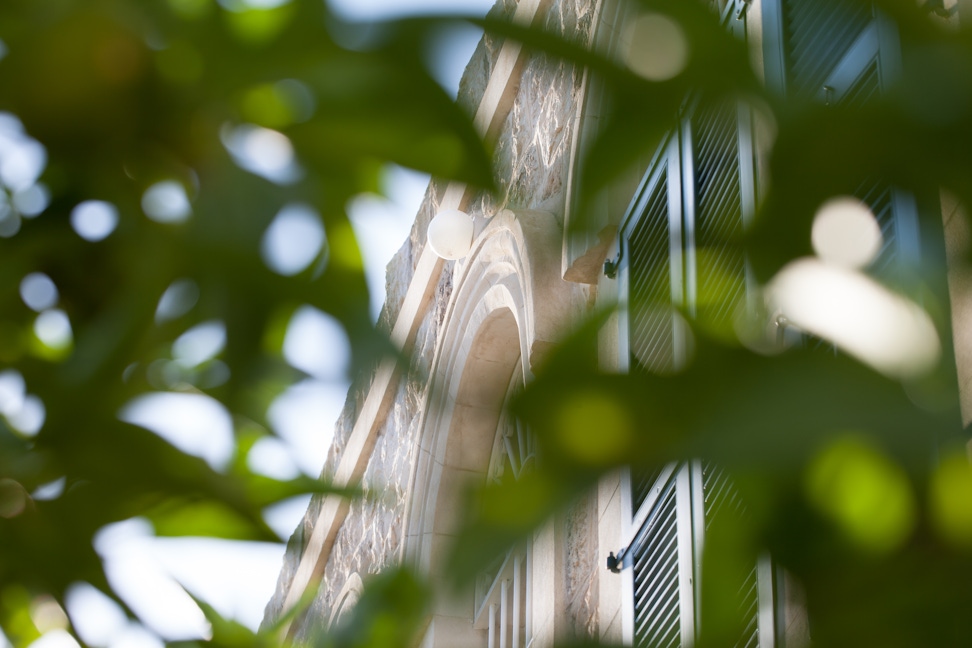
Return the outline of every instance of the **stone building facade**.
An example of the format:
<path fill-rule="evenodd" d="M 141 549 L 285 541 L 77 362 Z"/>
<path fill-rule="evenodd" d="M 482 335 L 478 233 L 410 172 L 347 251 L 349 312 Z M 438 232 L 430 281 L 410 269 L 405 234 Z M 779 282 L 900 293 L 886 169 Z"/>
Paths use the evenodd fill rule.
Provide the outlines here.
<path fill-rule="evenodd" d="M 278 619 L 310 590 L 315 592 L 310 608 L 288 626 L 288 635 L 299 642 L 327 628 L 358 599 L 364 579 L 390 565 L 408 564 L 437 581 L 443 550 L 455 530 L 461 486 L 518 471 L 534 459 L 528 435 L 501 414 L 505 402 L 530 376 L 549 348 L 600 301 L 618 299 L 619 282 L 603 276 L 603 261 L 618 252 L 618 228 L 644 177 L 644 167 L 617 182 L 602 198 L 605 217 L 602 233 L 577 239 L 563 235 L 570 218 L 577 162 L 602 109 L 597 89 L 581 69 L 542 54 L 527 54 L 517 43 L 486 36 L 470 62 L 460 88 L 459 102 L 475 115 L 476 126 L 495 147 L 498 191 L 491 194 L 453 183 L 431 183 L 410 236 L 388 268 L 387 299 L 381 322 L 412 361 L 408 368 L 387 359 L 368 379 L 358 381 L 338 422 L 323 473 L 339 484 L 360 483 L 383 497 L 350 501 L 329 496 L 315 497 L 290 543 L 274 597 L 266 609 L 267 621 Z M 639 533 L 636 497 L 630 477 L 615 475 L 534 536 L 530 546 L 512 554 L 465 600 L 436 600 L 422 646 L 546 646 L 569 637 L 632 642 L 663 637 L 636 631 L 630 578 L 605 571 L 603 559 Z M 498 0 L 494 12 L 525 24 L 541 25 L 610 53 L 622 47 L 627 4 L 605 0 Z M 720 0 L 712 3 L 747 39 L 755 68 L 768 78 L 774 71 L 765 56 L 779 14 L 790 0 Z M 426 230 L 433 215 L 444 209 L 462 209 L 474 218 L 475 234 L 471 252 L 460 261 L 443 261 L 426 245 Z M 794 646 L 806 632 L 796 606 L 778 615 L 756 602 L 750 645 L 771 646 L 787 636 Z M 626 369 L 626 328 L 613 320 L 602 333 L 601 361 L 607 369 Z M 749 176 L 742 175 L 738 211 L 744 217 L 751 208 L 760 161 L 751 161 Z M 955 317 L 969 310 L 963 276 L 957 270 L 951 278 Z M 675 499 L 678 480 L 709 479 L 677 470 L 654 478 L 660 492 L 668 484 Z M 945 205 L 947 241 L 957 247 L 962 221 Z M 960 376 L 969 359 L 963 326 L 955 326 Z M 672 612 L 675 644 L 692 642 L 675 617 L 692 613 L 685 606 Z M 760 598 L 777 583 L 759 569 L 754 573 Z M 745 145 L 758 148 L 758 132 Z M 509 631 L 509 643 L 496 639 Z"/>

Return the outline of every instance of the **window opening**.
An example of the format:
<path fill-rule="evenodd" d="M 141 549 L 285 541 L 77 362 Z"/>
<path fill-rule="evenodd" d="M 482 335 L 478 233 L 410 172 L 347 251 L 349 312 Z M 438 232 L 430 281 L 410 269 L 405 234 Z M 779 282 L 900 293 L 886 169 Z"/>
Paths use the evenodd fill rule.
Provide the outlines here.
<path fill-rule="evenodd" d="M 475 589 L 474 612 L 474 628 L 487 631 L 487 648 L 527 648 L 532 640 L 532 544 L 528 542 L 512 549 L 478 575 Z M 488 482 L 499 484 L 517 480 L 534 465 L 536 458 L 536 446 L 533 434 L 522 422 L 510 415 L 508 405 L 513 395 L 523 388 L 523 377 L 518 365 L 507 391 L 487 473 Z"/>
<path fill-rule="evenodd" d="M 677 125 L 658 151 L 622 226 L 619 267 L 622 293 L 627 295 L 627 360 L 630 372 L 670 372 L 685 361 L 687 341 L 681 325 L 683 314 L 707 328 L 731 327 L 738 308 L 745 303 L 750 279 L 740 242 L 746 221 L 754 210 L 756 185 L 749 111 L 734 99 L 693 96 L 687 102 Z M 697 616 L 702 552 L 706 531 L 717 516 L 739 514 L 740 500 L 724 471 L 695 459 L 650 471 L 629 470 L 624 506 L 629 513 L 623 534 L 626 547 L 619 556 L 630 624 L 625 628 L 625 640 L 637 646 L 686 646 L 695 642 L 699 624 Z M 741 632 L 736 646 L 773 646 L 775 639 L 774 621 L 760 618 L 760 567 L 755 565 L 737 586 Z M 738 34 L 744 31 L 746 2 L 721 3 L 724 24 Z"/>

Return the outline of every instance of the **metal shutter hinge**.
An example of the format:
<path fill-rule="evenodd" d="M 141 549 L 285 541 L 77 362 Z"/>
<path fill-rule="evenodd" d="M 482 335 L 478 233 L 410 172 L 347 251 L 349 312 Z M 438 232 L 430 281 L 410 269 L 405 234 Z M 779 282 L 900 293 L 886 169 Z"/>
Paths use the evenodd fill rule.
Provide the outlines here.
<path fill-rule="evenodd" d="M 752 0 L 737 0 L 737 8 L 735 16 L 736 19 L 739 20 L 743 19 L 749 8 L 751 6 Z"/>
<path fill-rule="evenodd" d="M 603 270 L 605 275 L 609 278 L 614 279 L 617 275 L 619 260 L 611 259 L 606 259 L 604 263 Z"/>
<path fill-rule="evenodd" d="M 620 573 L 623 565 L 623 560 L 627 550 L 626 548 L 618 551 L 616 556 L 614 552 L 610 552 L 606 560 L 606 568 L 613 573 Z"/>

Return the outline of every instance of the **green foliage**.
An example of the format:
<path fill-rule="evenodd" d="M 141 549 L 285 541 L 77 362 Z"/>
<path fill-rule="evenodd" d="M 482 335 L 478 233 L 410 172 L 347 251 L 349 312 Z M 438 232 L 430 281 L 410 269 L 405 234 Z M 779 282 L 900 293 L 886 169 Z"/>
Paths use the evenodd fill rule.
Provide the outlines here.
<path fill-rule="evenodd" d="M 266 432 L 266 406 L 300 375 L 279 356 L 283 330 L 296 307 L 307 303 L 339 319 L 352 338 L 355 372 L 371 366 L 390 346 L 369 324 L 360 255 L 343 207 L 352 196 L 379 188 L 381 165 L 391 162 L 488 188 L 493 184 L 489 153 L 466 116 L 431 79 L 421 60 L 422 39 L 449 21 L 410 20 L 384 26 L 366 47 L 351 50 L 332 36 L 344 29 L 319 0 L 292 0 L 274 8 L 257 8 L 242 0 L 9 0 L 0 6 L 0 36 L 8 51 L 0 63 L 0 109 L 20 118 L 26 134 L 44 146 L 49 206 L 36 218 L 5 188 L 12 209 L 0 239 L 0 370 L 14 369 L 47 411 L 39 433 L 0 419 L 0 625 L 18 648 L 40 636 L 30 606 L 82 580 L 111 592 L 91 540 L 105 525 L 140 515 L 161 534 L 273 539 L 261 516 L 263 507 L 301 492 L 331 492 L 317 480 L 278 481 L 250 472 L 245 453 Z M 768 553 L 804 587 L 818 645 L 967 645 L 972 634 L 964 612 L 972 594 L 972 474 L 962 453 L 953 361 L 947 345 L 938 367 L 918 379 L 893 380 L 846 356 L 757 347 L 743 327 L 730 329 L 685 312 L 695 352 L 674 375 L 607 375 L 596 370 L 596 334 L 610 313 L 600 313 L 560 346 L 513 408 L 538 434 L 542 458 L 532 475 L 476 494 L 454 555 L 452 574 L 464 582 L 612 471 L 626 465 L 651 469 L 679 459 L 704 458 L 727 468 L 747 505 L 748 519 L 720 521 L 708 543 L 703 603 L 702 645 L 722 645 L 734 634 L 731 584 L 755 556 Z M 821 203 L 878 174 L 932 205 L 943 187 L 965 205 L 972 202 L 972 29 L 947 31 L 912 3 L 880 2 L 898 28 L 906 55 L 903 73 L 888 94 L 863 107 L 824 108 L 779 97 L 760 83 L 741 44 L 726 33 L 702 2 L 647 0 L 642 4 L 677 19 L 694 50 L 686 71 L 669 81 L 652 82 L 573 41 L 496 19 L 477 22 L 493 33 L 587 67 L 602 79 L 612 106 L 585 159 L 576 227 L 598 222 L 595 196 L 658 146 L 688 95 L 744 98 L 772 135 L 764 200 L 740 247 L 761 282 L 809 250 L 810 220 Z M 218 470 L 117 417 L 131 399 L 158 390 L 180 390 L 217 399 L 233 416 L 238 448 L 228 468 Z M 430 592 L 406 571 L 391 571 L 373 580 L 346 623 L 318 642 L 336 646 L 408 646 L 423 626 Z M 260 260 L 261 238 L 282 206 L 308 204 L 318 213 L 328 239 L 315 261 L 290 277 L 275 273 Z M 234 128 L 245 125 L 271 129 L 289 138 L 302 171 L 275 181 L 242 170 L 227 149 Z M 928 310 L 943 341 L 950 339 L 940 246 L 929 245 L 921 266 L 884 280 Z M 52 278 L 73 333 L 66 344 L 45 343 L 35 332 L 36 317 L 18 294 L 22 278 L 37 271 Z M 171 365 L 173 341 L 196 324 L 217 320 L 225 326 L 227 344 L 218 357 L 166 380 L 159 367 Z M 108 201 L 118 209 L 118 228 L 102 241 L 85 241 L 71 229 L 71 212 L 86 200 Z M 163 180 L 182 188 L 192 212 L 169 223 L 145 217 L 144 192 Z M 272 644 L 274 631 L 252 634 L 200 602 L 213 626 L 212 646 L 255 646 Z M 158 301 L 176 281 L 195 290 L 194 306 L 158 318 Z M 921 209 L 925 240 L 941 240 L 941 211 Z M 64 493 L 47 501 L 30 497 L 38 487 L 64 478 Z M 214 380 L 216 360 L 230 377 Z"/>
<path fill-rule="evenodd" d="M 542 457 L 535 473 L 519 482 L 488 488 L 466 507 L 469 515 L 453 556 L 452 572 L 466 582 L 489 563 L 478 556 L 502 554 L 607 474 L 627 466 L 651 472 L 671 462 L 701 459 L 723 466 L 735 482 L 747 512 L 745 519 L 721 519 L 707 535 L 701 594 L 700 645 L 732 645 L 738 636 L 737 587 L 758 556 L 768 556 L 804 588 L 814 645 L 961 645 L 972 636 L 962 610 L 969 596 L 968 465 L 958 411 L 954 363 L 948 343 L 938 366 L 920 377 L 898 380 L 883 375 L 847 356 L 815 350 L 813 341 L 792 347 L 759 343 L 767 313 L 752 313 L 731 325 L 707 319 L 701 306 L 698 315 L 687 310 L 678 314 L 691 341 L 689 359 L 669 375 L 601 373 L 595 360 L 596 335 L 610 314 L 601 314 L 560 347 L 512 407 L 537 435 Z M 950 340 L 938 191 L 943 188 L 968 203 L 969 75 L 959 71 L 972 63 L 972 31 L 947 29 L 909 3 L 882 3 L 899 26 L 905 71 L 886 95 L 863 106 L 824 107 L 809 101 L 785 99 L 755 81 L 742 49 L 695 3 L 648 2 L 644 6 L 678 17 L 690 43 L 701 48 L 683 75 L 667 82 L 649 83 L 564 42 L 551 47 L 548 36 L 516 35 L 590 65 L 602 77 L 611 100 L 603 129 L 587 153 L 581 185 L 579 228 L 602 222 L 597 197 L 626 167 L 648 158 L 673 125 L 686 96 L 742 98 L 770 133 L 768 185 L 762 188 L 764 199 L 744 240 L 727 242 L 744 253 L 762 283 L 794 259 L 812 254 L 809 234 L 813 215 L 828 197 L 853 193 L 864 181 L 883 176 L 918 196 L 923 262 L 900 275 L 880 275 L 880 281 L 921 304 L 933 318 L 941 340 Z"/>
<path fill-rule="evenodd" d="M 389 569 L 373 577 L 366 583 L 364 592 L 351 610 L 338 619 L 333 630 L 316 638 L 314 643 L 327 648 L 405 648 L 414 645 L 415 638 L 424 625 L 430 594 L 426 585 L 420 581 L 408 569 Z"/>
<path fill-rule="evenodd" d="M 41 178 L 50 202 L 36 218 L 7 185 L 0 196 L 5 211 L 12 201 L 0 247 L 0 370 L 14 370 L 47 412 L 39 432 L 0 419 L 0 582 L 4 591 L 0 625 L 19 647 L 37 635 L 28 630 L 30 600 L 46 592 L 60 599 L 69 584 L 83 580 L 111 593 L 91 540 L 108 523 L 143 515 L 160 535 L 202 535 L 251 540 L 277 540 L 262 518 L 264 507 L 297 494 L 329 491 L 328 485 L 308 478 L 280 481 L 251 473 L 245 456 L 257 439 L 270 434 L 265 417 L 270 400 L 302 376 L 281 358 L 282 331 L 297 305 L 309 304 L 339 319 L 352 339 L 356 373 L 391 347 L 370 325 L 360 254 L 344 209 L 348 199 L 362 192 L 380 190 L 380 167 L 390 162 L 487 187 L 491 183 L 490 159 L 469 120 L 429 75 L 413 42 L 421 33 L 394 29 L 368 49 L 350 50 L 336 43 L 331 34 L 344 29 L 319 0 L 290 1 L 268 9 L 244 1 L 184 0 L 47 0 L 39 2 L 15 0 L 0 7 L 0 35 L 6 54 L 0 62 L 0 110 L 20 119 L 24 136 L 42 145 L 47 158 Z M 117 417 L 124 406 L 142 394 L 173 390 L 213 397 L 233 415 L 238 445 L 228 468 L 218 470 Z M 327 239 L 315 262 L 291 277 L 276 273 L 261 260 L 261 239 L 280 208 L 298 202 L 317 212 Z M 294 148 L 300 172 L 276 182 L 242 170 L 226 147 L 233 129 L 249 124 L 282 132 Z M 71 333 L 67 343 L 46 343 L 35 334 L 36 315 L 19 297 L 21 279 L 33 272 L 44 272 L 58 288 L 57 308 L 69 318 Z M 173 361 L 173 341 L 196 324 L 216 321 L 226 329 L 226 346 L 216 358 L 191 368 Z M 117 209 L 118 226 L 103 240 L 85 241 L 72 228 L 71 211 L 87 200 L 107 201 Z M 188 209 L 170 221 L 146 217 L 145 192 L 163 180 L 188 197 Z M 174 284 L 188 291 L 184 304 L 163 318 L 156 311 L 161 297 Z M 213 643 L 248 644 L 236 631 L 218 623 Z M 35 501 L 29 493 L 63 478 L 62 495 Z"/>

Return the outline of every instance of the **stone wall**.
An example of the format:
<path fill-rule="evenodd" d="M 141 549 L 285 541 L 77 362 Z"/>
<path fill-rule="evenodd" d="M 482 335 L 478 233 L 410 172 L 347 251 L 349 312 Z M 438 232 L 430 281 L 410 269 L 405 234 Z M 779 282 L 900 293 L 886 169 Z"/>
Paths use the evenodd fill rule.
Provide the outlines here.
<path fill-rule="evenodd" d="M 598 568 L 601 563 L 598 559 L 597 544 L 597 525 L 598 519 L 595 495 L 584 497 L 568 509 L 564 522 L 565 591 L 564 597 L 568 627 L 566 629 L 571 638 L 593 640 L 599 639 L 598 612 Z"/>
<path fill-rule="evenodd" d="M 337 535 L 316 597 L 305 615 L 292 628 L 298 642 L 325 628 L 337 602 L 335 598 L 352 576 L 375 573 L 399 559 L 404 529 L 403 515 L 432 360 L 452 291 L 454 273 L 447 263 L 416 337 L 410 371 L 399 385 L 387 419 L 383 422 L 362 483 L 375 496 L 355 501 Z M 571 65 L 537 53 L 526 62 L 514 104 L 495 145 L 496 195 L 482 192 L 474 196 L 467 210 L 475 216 L 490 218 L 504 208 L 546 210 L 563 219 L 568 167 L 573 146 L 573 127 L 581 101 L 582 73 Z M 596 560 L 592 556 L 596 513 L 587 499 L 566 515 L 564 530 L 569 556 L 563 570 L 574 634 L 596 637 Z M 411 234 L 387 268 L 387 300 L 378 324 L 388 331 L 396 318 L 425 243 L 427 228 L 445 189 L 433 181 L 418 212 Z M 303 550 L 321 510 L 321 498 L 314 498 L 288 545 L 276 592 L 266 609 L 265 622 L 278 618 Z M 501 40 L 487 35 L 481 42 L 467 68 L 460 86 L 459 104 L 472 113 L 479 104 L 500 49 Z M 545 26 L 579 40 L 588 38 L 596 0 L 553 0 L 545 18 Z M 334 430 L 333 443 L 321 475 L 333 475 L 371 381 L 370 377 L 356 381 Z M 516 8 L 515 0 L 499 0 L 490 15 L 511 15 Z"/>
<path fill-rule="evenodd" d="M 318 593 L 294 636 L 297 641 L 311 639 L 315 631 L 324 630 L 336 603 L 336 597 L 352 574 L 366 575 L 376 573 L 386 566 L 396 563 L 401 549 L 404 527 L 403 520 L 408 484 L 416 447 L 415 441 L 424 399 L 426 382 L 422 377 L 428 375 L 436 336 L 442 323 L 443 309 L 431 308 L 419 331 L 412 369 L 408 379 L 400 383 L 390 412 L 380 431 L 363 479 L 370 496 L 353 501 L 348 515 L 337 536 Z M 444 272 L 433 304 L 446 303 L 451 290 L 451 276 Z"/>

